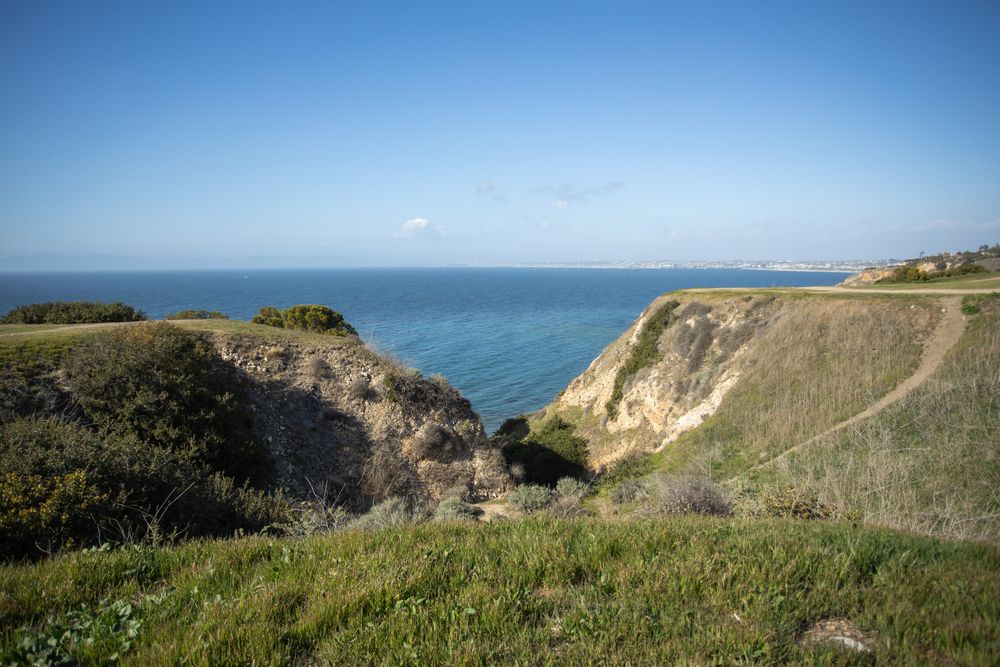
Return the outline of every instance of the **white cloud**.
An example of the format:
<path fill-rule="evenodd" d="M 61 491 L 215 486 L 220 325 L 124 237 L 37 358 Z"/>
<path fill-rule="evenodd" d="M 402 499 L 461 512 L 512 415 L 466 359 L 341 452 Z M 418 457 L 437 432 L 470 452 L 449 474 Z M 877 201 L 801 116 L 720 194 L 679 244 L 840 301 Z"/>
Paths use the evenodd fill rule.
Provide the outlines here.
<path fill-rule="evenodd" d="M 483 179 L 477 186 L 476 190 L 478 194 L 488 194 L 492 192 L 496 189 L 494 183 L 489 179 Z"/>
<path fill-rule="evenodd" d="M 566 209 L 570 206 L 570 202 L 564 199 L 556 199 L 552 204 L 552 208 L 560 210 Z"/>
<path fill-rule="evenodd" d="M 422 238 L 427 239 L 440 237 L 444 231 L 438 225 L 434 225 L 429 219 L 419 217 L 410 219 L 401 224 L 393 233 L 393 238 Z"/>

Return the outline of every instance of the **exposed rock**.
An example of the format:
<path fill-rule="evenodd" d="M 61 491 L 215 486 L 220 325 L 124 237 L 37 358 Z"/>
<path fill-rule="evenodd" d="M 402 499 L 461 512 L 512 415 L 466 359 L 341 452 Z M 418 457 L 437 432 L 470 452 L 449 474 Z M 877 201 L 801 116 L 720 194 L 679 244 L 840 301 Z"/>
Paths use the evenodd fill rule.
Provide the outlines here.
<path fill-rule="evenodd" d="M 850 621 L 845 619 L 831 619 L 818 622 L 811 626 L 803 635 L 801 641 L 803 645 L 827 644 L 857 652 L 868 653 L 873 652 L 876 646 L 876 639 L 871 635 L 863 631 Z"/>
<path fill-rule="evenodd" d="M 840 286 L 857 286 L 874 284 L 880 280 L 891 276 L 897 266 L 887 266 L 889 267 L 870 268 L 849 276 L 838 285 Z"/>
<path fill-rule="evenodd" d="M 376 354 L 357 341 L 331 340 L 330 344 L 287 338 L 276 332 L 275 336 L 214 334 L 214 341 L 222 356 L 242 370 L 249 379 L 249 391 L 259 433 L 269 448 L 277 468 L 277 484 L 296 496 L 308 496 L 310 488 L 325 484 L 330 495 L 360 506 L 399 494 L 415 500 L 439 500 L 448 489 L 463 485 L 472 499 L 492 498 L 506 491 L 511 482 L 500 452 L 490 445 L 479 419 L 467 400 L 445 382 L 428 380 Z"/>
<path fill-rule="evenodd" d="M 676 320 L 665 329 L 658 342 L 660 359 L 626 379 L 622 398 L 614 416 L 609 415 L 606 406 L 612 395 L 616 376 L 628 360 L 650 313 L 677 296 L 672 295 L 655 300 L 625 333 L 592 362 L 585 372 L 573 380 L 548 411 L 580 410 L 585 414 L 599 419 L 602 431 L 612 436 L 607 447 L 592 438 L 589 450 L 589 466 L 595 470 L 611 463 L 635 449 L 651 450 L 663 447 L 711 416 L 740 377 L 740 362 L 746 351 L 783 307 L 782 301 L 771 296 L 741 296 L 721 301 L 702 301 L 685 297 L 675 311 Z"/>

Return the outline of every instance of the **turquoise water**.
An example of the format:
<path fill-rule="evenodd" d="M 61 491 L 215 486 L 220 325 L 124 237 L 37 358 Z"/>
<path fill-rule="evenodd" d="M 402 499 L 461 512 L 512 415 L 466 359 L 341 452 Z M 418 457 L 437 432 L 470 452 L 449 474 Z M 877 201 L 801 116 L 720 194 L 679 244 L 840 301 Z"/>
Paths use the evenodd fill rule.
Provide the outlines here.
<path fill-rule="evenodd" d="M 491 433 L 505 418 L 543 407 L 625 329 L 652 299 L 669 290 L 689 287 L 830 285 L 845 277 L 837 273 L 694 269 L 634 270 L 468 268 L 405 269 L 282 270 L 0 274 L 0 313 L 20 304 L 52 300 L 118 300 L 137 306 L 154 318 L 185 308 L 219 310 L 237 319 L 249 319 L 263 304 L 284 307 L 298 303 L 322 303 L 342 312 L 364 338 L 427 375 L 441 373 L 470 400 Z"/>

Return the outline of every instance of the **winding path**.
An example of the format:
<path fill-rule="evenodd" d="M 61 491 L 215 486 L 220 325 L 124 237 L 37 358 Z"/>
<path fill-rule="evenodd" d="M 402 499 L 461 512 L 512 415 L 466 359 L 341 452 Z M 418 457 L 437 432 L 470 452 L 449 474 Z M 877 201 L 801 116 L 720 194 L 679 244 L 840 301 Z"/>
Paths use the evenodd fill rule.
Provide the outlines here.
<path fill-rule="evenodd" d="M 943 312 L 935 329 L 924 342 L 921 360 L 915 372 L 863 411 L 792 447 L 766 461 L 753 466 L 730 480 L 734 480 L 771 465 L 786 458 L 791 454 L 808 447 L 819 441 L 854 425 L 875 415 L 901 400 L 928 380 L 940 366 L 949 350 L 960 340 L 965 328 L 965 319 L 960 310 L 960 295 L 941 300 Z M 970 290 L 963 290 L 960 294 L 967 294 Z M 838 288 L 847 291 L 854 291 L 849 288 Z M 938 293 L 929 289 L 926 293 Z"/>

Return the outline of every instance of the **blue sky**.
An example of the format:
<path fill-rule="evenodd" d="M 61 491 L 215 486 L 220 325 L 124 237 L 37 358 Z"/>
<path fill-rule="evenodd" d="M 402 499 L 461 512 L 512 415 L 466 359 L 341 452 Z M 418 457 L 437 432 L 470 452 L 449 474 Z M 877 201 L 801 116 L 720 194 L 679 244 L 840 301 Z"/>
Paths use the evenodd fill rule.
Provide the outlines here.
<path fill-rule="evenodd" d="M 1000 6 L 996 2 L 582 3 L 175 3 L 11 1 L 0 4 L 0 256 L 114 255 L 200 262 L 265 256 L 279 263 L 410 265 L 458 262 L 685 259 L 813 259 L 893 257 L 1000 242 Z"/>

